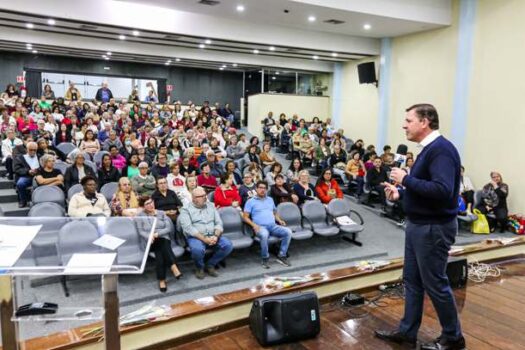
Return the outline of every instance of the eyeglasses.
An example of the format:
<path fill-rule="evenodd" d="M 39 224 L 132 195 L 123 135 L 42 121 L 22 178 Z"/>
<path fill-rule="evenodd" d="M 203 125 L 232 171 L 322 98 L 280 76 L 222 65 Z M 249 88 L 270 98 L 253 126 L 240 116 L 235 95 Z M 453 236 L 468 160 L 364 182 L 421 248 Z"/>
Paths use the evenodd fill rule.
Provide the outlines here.
<path fill-rule="evenodd" d="M 194 198 L 202 198 L 207 196 L 205 195 L 198 195 L 200 196 L 195 195 Z"/>
<path fill-rule="evenodd" d="M 268 188 L 264 186 L 259 186 L 256 188 L 261 189 L 267 190 L 266 189 Z"/>

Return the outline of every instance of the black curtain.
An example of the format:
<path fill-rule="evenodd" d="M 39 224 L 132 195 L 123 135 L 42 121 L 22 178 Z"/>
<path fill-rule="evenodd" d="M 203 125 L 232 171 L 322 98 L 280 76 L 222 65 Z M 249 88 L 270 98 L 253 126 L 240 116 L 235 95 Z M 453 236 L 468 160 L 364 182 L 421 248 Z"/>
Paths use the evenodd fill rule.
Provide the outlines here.
<path fill-rule="evenodd" d="M 38 98 L 40 98 L 42 94 L 42 85 L 41 72 L 39 71 L 26 71 L 25 77 L 27 92 L 28 96 Z"/>
<path fill-rule="evenodd" d="M 157 91 L 159 102 L 159 103 L 163 103 L 166 102 L 167 98 L 166 86 L 167 80 L 165 79 L 157 79 Z"/>

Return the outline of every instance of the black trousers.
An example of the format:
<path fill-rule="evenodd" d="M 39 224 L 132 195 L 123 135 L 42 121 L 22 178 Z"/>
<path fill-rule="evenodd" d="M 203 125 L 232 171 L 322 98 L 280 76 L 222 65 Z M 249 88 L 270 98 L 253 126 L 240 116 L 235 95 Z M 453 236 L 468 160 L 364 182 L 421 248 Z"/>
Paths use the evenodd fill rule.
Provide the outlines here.
<path fill-rule="evenodd" d="M 468 203 L 469 205 L 470 203 L 472 208 L 474 201 L 474 191 L 470 190 L 468 191 L 466 191 L 461 194 L 463 197 L 468 207 Z"/>
<path fill-rule="evenodd" d="M 158 280 L 166 280 L 166 270 L 170 268 L 175 262 L 175 256 L 171 248 L 171 244 L 170 240 L 160 237 L 155 239 L 151 245 L 151 250 L 155 253 L 156 271 L 156 275 Z"/>
<path fill-rule="evenodd" d="M 7 172 L 7 173 L 9 177 L 13 177 L 13 159 L 9 156 L 8 156 L 5 161 L 5 165 Z"/>
<path fill-rule="evenodd" d="M 506 229 L 508 220 L 507 218 L 508 216 L 508 212 L 507 208 L 497 207 L 493 208 L 492 211 L 487 211 L 487 209 L 484 205 L 480 205 L 476 208 L 478 209 L 484 214 L 493 213 L 496 217 L 495 219 L 488 217 L 487 218 L 491 231 L 495 230 L 497 227 L 498 222 L 500 226 L 500 230 L 504 231 Z"/>

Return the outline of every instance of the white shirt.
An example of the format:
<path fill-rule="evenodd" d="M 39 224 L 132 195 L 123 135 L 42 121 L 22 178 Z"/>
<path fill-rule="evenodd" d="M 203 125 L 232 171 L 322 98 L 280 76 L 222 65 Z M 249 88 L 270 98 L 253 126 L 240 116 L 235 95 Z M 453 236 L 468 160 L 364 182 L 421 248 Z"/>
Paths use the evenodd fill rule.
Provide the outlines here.
<path fill-rule="evenodd" d="M 36 155 L 32 157 L 27 154 L 26 154 L 23 156 L 27 163 L 30 167 L 32 170 L 40 168 L 39 167 L 39 163 L 38 159 Z"/>
<path fill-rule="evenodd" d="M 423 148 L 430 144 L 431 143 L 435 140 L 441 135 L 438 130 L 434 130 L 424 138 L 418 145 L 418 147 Z"/>
<path fill-rule="evenodd" d="M 24 144 L 22 143 L 24 142 L 20 139 L 15 137 L 12 142 L 11 140 L 7 138 L 2 141 L 1 151 L 2 149 L 2 156 L 3 156 L 2 160 L 4 163 L 8 156 L 12 158 L 12 151 L 16 146 Z"/>

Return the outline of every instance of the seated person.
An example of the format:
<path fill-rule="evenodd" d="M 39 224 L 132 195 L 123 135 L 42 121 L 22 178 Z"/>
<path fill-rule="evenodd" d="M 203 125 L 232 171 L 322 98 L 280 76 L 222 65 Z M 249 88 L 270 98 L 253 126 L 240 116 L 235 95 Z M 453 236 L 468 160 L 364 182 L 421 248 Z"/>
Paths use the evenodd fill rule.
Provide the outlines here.
<path fill-rule="evenodd" d="M 192 202 L 191 192 L 198 186 L 197 183 L 197 177 L 195 176 L 187 176 L 186 178 L 185 187 L 181 189 L 177 195 L 181 201 L 184 207 L 185 206 Z"/>
<path fill-rule="evenodd" d="M 170 170 L 171 170 L 170 174 L 166 177 L 168 188 L 176 193 L 177 193 L 182 190 L 185 186 L 185 184 L 186 180 L 184 176 L 180 174 L 180 166 L 178 163 L 174 162 L 170 165 Z"/>
<path fill-rule="evenodd" d="M 364 181 L 364 177 L 366 173 L 365 167 L 363 162 L 360 158 L 360 155 L 358 151 L 352 151 L 350 154 L 350 159 L 346 165 L 345 174 L 349 182 L 353 181 L 357 182 L 356 198 L 359 198 L 363 192 Z"/>
<path fill-rule="evenodd" d="M 38 186 L 42 186 L 46 185 L 51 186 L 57 186 L 64 190 L 64 178 L 60 170 L 54 169 L 55 161 L 55 155 L 45 154 L 40 158 L 40 162 L 41 166 L 35 176 L 35 180 Z"/>
<path fill-rule="evenodd" d="M 507 197 L 509 193 L 509 186 L 503 182 L 501 174 L 498 172 L 494 171 L 490 173 L 491 181 L 482 188 L 481 199 L 476 208 L 484 214 L 492 213 L 496 216 L 495 220 L 491 218 L 487 217 L 490 227 L 491 232 L 495 231 L 498 223 L 500 227 L 500 232 L 506 232 L 508 214 Z"/>
<path fill-rule="evenodd" d="M 183 205 L 177 194 L 173 191 L 168 188 L 167 178 L 160 177 L 156 179 L 157 189 L 153 193 L 151 197 L 154 202 L 155 208 L 164 211 L 168 217 L 172 219 L 173 223 L 175 224 L 180 209 Z"/>
<path fill-rule="evenodd" d="M 277 213 L 275 204 L 272 198 L 267 195 L 268 187 L 266 181 L 259 181 L 256 185 L 256 196 L 248 200 L 244 207 L 243 212 L 245 222 L 252 227 L 255 234 L 260 240 L 262 263 L 263 268 L 268 269 L 270 268 L 269 262 L 268 241 L 270 235 L 277 237 L 281 240 L 280 249 L 277 258 L 278 262 L 286 266 L 291 266 L 287 258 L 287 252 L 292 236 L 292 232 L 289 228 L 285 227 L 286 223 L 280 217 Z"/>
<path fill-rule="evenodd" d="M 119 153 L 119 148 L 115 145 L 111 145 L 110 147 L 109 145 L 109 150 L 113 166 L 120 171 L 125 167 L 127 163 L 126 158 Z"/>
<path fill-rule="evenodd" d="M 244 156 L 244 158 L 245 164 L 249 164 L 254 162 L 260 166 L 261 164 L 260 158 L 258 154 L 257 153 L 258 146 L 254 144 L 250 144 L 247 149 L 247 151 Z"/>
<path fill-rule="evenodd" d="M 73 164 L 67 168 L 65 173 L 64 180 L 66 191 L 70 188 L 76 184 L 80 183 L 80 181 L 84 176 L 88 175 L 96 177 L 95 171 L 89 166 L 85 164 L 85 158 L 83 152 L 75 152 L 73 159 Z"/>
<path fill-rule="evenodd" d="M 8 128 L 6 132 L 6 137 L 1 143 L 1 156 L 2 162 L 5 166 L 7 171 L 7 177 L 10 181 L 14 179 L 13 172 L 13 150 L 16 146 L 23 145 L 23 141 L 17 137 L 14 128 Z"/>
<path fill-rule="evenodd" d="M 206 163 L 209 165 L 210 169 L 210 174 L 215 178 L 219 178 L 223 172 L 222 166 L 218 163 L 216 154 L 215 154 L 213 150 L 210 149 L 206 154 Z"/>
<path fill-rule="evenodd" d="M 75 193 L 69 201 L 68 214 L 71 217 L 80 217 L 93 216 L 93 215 L 109 217 L 111 214 L 111 210 L 104 195 L 97 193 L 97 178 L 86 174 L 81 180 L 81 184 L 83 188 L 83 192 Z"/>
<path fill-rule="evenodd" d="M 374 158 L 374 167 L 368 171 L 366 176 L 367 178 L 367 183 L 370 189 L 370 190 L 374 190 L 378 192 L 383 209 L 386 204 L 386 200 L 383 183 L 389 181 L 388 177 L 387 172 L 382 165 L 382 161 L 380 157 Z"/>
<path fill-rule="evenodd" d="M 301 159 L 305 162 L 307 161 L 310 162 L 313 160 L 314 149 L 314 145 L 311 139 L 307 133 L 304 133 L 302 137 L 298 148 Z"/>
<path fill-rule="evenodd" d="M 139 173 L 135 176 L 130 179 L 133 191 L 139 196 L 151 196 L 156 188 L 156 184 L 155 177 L 148 174 L 148 164 L 145 162 L 141 162 L 139 165 Z"/>
<path fill-rule="evenodd" d="M 227 238 L 222 236 L 223 228 L 221 219 L 219 214 L 213 203 L 207 202 L 206 191 L 201 187 L 197 187 L 192 192 L 192 202 L 182 208 L 179 219 L 181 228 L 187 239 L 188 246 L 190 247 L 192 258 L 196 266 L 195 276 L 199 279 L 205 278 L 205 270 L 210 276 L 219 277 L 215 266 L 229 255 L 233 249 L 232 244 Z M 204 260 L 206 249 L 213 249 L 214 253 L 207 261 L 205 266 Z"/>
<path fill-rule="evenodd" d="M 231 174 L 233 176 L 234 184 L 234 185 L 239 186 L 242 184 L 242 178 L 239 171 L 236 171 L 236 165 L 234 161 L 229 159 L 226 163 L 225 167 L 225 171 L 227 174 Z"/>
<path fill-rule="evenodd" d="M 264 179 L 263 176 L 263 172 L 259 165 L 257 163 L 253 162 L 254 163 L 250 163 L 247 167 L 244 168 L 244 173 L 249 172 L 252 174 L 253 180 L 255 183 Z"/>
<path fill-rule="evenodd" d="M 235 208 L 240 209 L 241 205 L 241 198 L 238 191 L 236 186 L 233 183 L 233 176 L 230 174 L 223 174 L 220 179 L 220 185 L 215 189 L 214 198 L 214 203 L 216 208 L 226 207 L 231 206 Z"/>
<path fill-rule="evenodd" d="M 229 144 L 226 149 L 227 157 L 231 159 L 238 159 L 243 157 L 244 156 L 245 148 L 244 150 L 240 144 L 238 144 L 237 136 L 232 136 L 229 141 Z"/>
<path fill-rule="evenodd" d="M 111 160 L 111 156 L 108 154 L 104 154 L 102 158 L 100 167 L 98 171 L 99 189 L 103 186 L 108 183 L 114 182 L 118 182 L 121 176 L 119 172 L 113 165 Z"/>
<path fill-rule="evenodd" d="M 463 198 L 467 207 L 467 211 L 471 211 L 472 206 L 474 201 L 474 187 L 470 178 L 469 177 L 464 175 L 465 169 L 462 165 L 461 167 L 460 190 L 460 194 Z M 409 162 L 407 158 L 407 166 Z"/>
<path fill-rule="evenodd" d="M 215 177 L 210 174 L 210 167 L 208 163 L 203 163 L 201 166 L 201 174 L 197 176 L 197 180 L 198 186 L 199 186 L 203 187 L 206 191 L 208 193 L 214 191 L 217 186 L 217 181 Z"/>
<path fill-rule="evenodd" d="M 162 177 L 166 177 L 169 173 L 168 159 L 167 155 L 159 153 L 157 156 L 157 163 L 152 166 L 151 171 L 151 175 L 155 178 Z"/>
<path fill-rule="evenodd" d="M 137 196 L 132 189 L 130 181 L 127 177 L 120 177 L 118 184 L 118 188 L 112 199 L 110 203 L 110 207 L 112 212 L 112 216 L 120 216 L 133 217 L 137 215 L 140 211 L 138 200 Z"/>
<path fill-rule="evenodd" d="M 374 152 L 370 152 L 368 155 L 368 159 L 365 163 L 365 167 L 366 171 L 368 171 L 374 167 L 374 159 L 376 159 L 378 157 L 376 153 Z"/>
<path fill-rule="evenodd" d="M 315 193 L 315 188 L 310 182 L 310 173 L 306 170 L 301 170 L 299 173 L 299 178 L 298 182 L 293 185 L 293 189 L 295 193 L 298 197 L 298 201 L 297 203 L 300 207 L 305 201 L 314 200 L 318 200 Z"/>
<path fill-rule="evenodd" d="M 159 285 L 159 289 L 162 293 L 167 291 L 166 274 L 166 269 L 170 269 L 177 280 L 182 276 L 176 264 L 176 258 L 171 248 L 170 235 L 173 226 L 168 223 L 169 218 L 163 210 L 156 210 L 154 200 L 148 197 L 141 197 L 138 204 L 145 209 L 136 217 L 140 218 L 137 222 L 138 230 L 143 240 L 148 241 L 153 223 L 153 220 L 146 220 L 146 218 L 156 218 L 156 223 L 155 230 L 150 248 L 155 254 L 156 275 Z"/>
<path fill-rule="evenodd" d="M 271 153 L 271 148 L 270 143 L 266 142 L 263 144 L 263 148 L 259 156 L 261 164 L 264 167 L 275 164 L 276 163 L 276 159 L 275 158 Z"/>
<path fill-rule="evenodd" d="M 256 188 L 255 184 L 253 180 L 253 176 L 250 172 L 246 172 L 243 179 L 243 183 L 239 188 L 239 193 L 241 197 L 242 201 L 242 207 L 244 208 L 245 203 L 251 198 L 255 196 L 256 194 Z"/>
<path fill-rule="evenodd" d="M 299 174 L 303 169 L 303 165 L 300 159 L 298 158 L 294 158 L 290 164 L 289 168 L 286 174 L 287 178 L 290 180 L 292 184 L 296 183 L 299 179 Z"/>
<path fill-rule="evenodd" d="M 266 175 L 265 179 L 269 185 L 269 186 L 273 186 L 275 183 L 275 177 L 279 174 L 283 176 L 283 177 L 286 182 L 286 179 L 282 173 L 282 166 L 280 163 L 276 162 L 271 166 L 270 170 Z"/>
<path fill-rule="evenodd" d="M 314 159 L 317 166 L 321 169 L 325 168 L 327 165 L 327 161 L 330 156 L 330 149 L 327 145 L 327 143 L 326 138 L 322 137 L 321 137 L 317 146 L 314 151 Z"/>
<path fill-rule="evenodd" d="M 37 155 L 37 143 L 33 142 L 27 142 L 27 154 L 19 154 L 15 156 L 13 163 L 13 171 L 15 175 L 16 187 L 18 195 L 19 207 L 20 208 L 27 206 L 28 199 L 28 188 L 31 187 L 33 178 L 38 172 L 39 162 Z"/>
<path fill-rule="evenodd" d="M 133 152 L 130 156 L 128 160 L 127 165 L 123 170 L 122 172 L 122 176 L 125 176 L 131 179 L 139 174 L 139 168 L 138 166 L 140 162 L 137 153 Z"/>
<path fill-rule="evenodd" d="M 196 176 L 198 167 L 198 163 L 195 161 L 194 165 L 191 160 L 191 157 L 183 157 L 182 162 L 180 165 L 180 173 L 185 177 L 192 176 Z M 188 151 L 188 155 L 192 154 Z"/>
<path fill-rule="evenodd" d="M 323 204 L 328 204 L 332 199 L 339 198 L 343 198 L 343 194 L 336 180 L 332 178 L 332 170 L 329 168 L 325 168 L 321 173 L 315 186 L 316 194 Z"/>
<path fill-rule="evenodd" d="M 275 181 L 274 185 L 272 185 L 270 190 L 270 194 L 273 199 L 276 207 L 279 203 L 291 202 L 297 204 L 299 199 L 297 195 L 294 193 L 292 188 L 286 183 L 283 175 L 278 173 L 275 177 Z"/>

